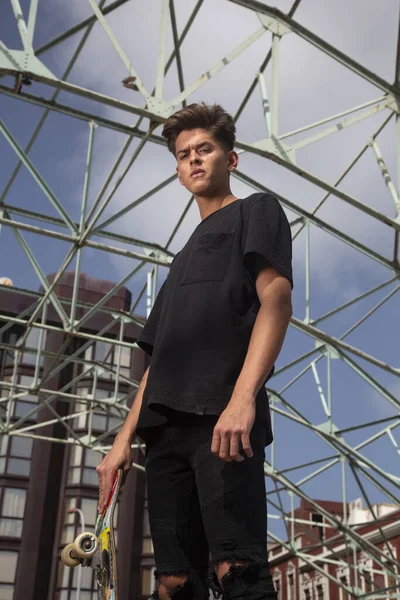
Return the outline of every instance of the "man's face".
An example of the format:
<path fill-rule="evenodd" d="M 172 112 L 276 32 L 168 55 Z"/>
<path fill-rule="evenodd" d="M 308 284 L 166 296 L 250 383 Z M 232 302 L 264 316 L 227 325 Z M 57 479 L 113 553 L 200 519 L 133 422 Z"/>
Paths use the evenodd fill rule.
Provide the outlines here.
<path fill-rule="evenodd" d="M 224 149 L 211 133 L 202 128 L 181 131 L 176 140 L 177 171 L 180 182 L 195 196 L 211 196 L 225 191 L 229 186 L 229 174 L 237 165 L 237 155 L 235 151 L 230 152 Z"/>

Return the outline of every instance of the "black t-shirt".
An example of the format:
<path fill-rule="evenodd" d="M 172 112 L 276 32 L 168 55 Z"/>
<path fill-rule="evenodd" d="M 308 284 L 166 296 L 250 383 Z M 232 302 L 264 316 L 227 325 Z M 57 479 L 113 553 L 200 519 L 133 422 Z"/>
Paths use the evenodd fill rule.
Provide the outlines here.
<path fill-rule="evenodd" d="M 228 403 L 243 366 L 253 328 L 260 305 L 255 287 L 254 272 L 250 267 L 255 253 L 261 254 L 277 270 L 292 282 L 290 225 L 277 199 L 270 194 L 256 193 L 244 199 L 239 199 L 214 212 L 200 222 L 184 247 L 174 258 L 167 278 L 161 288 L 149 317 L 136 343 L 152 357 L 136 433 L 146 441 L 148 428 L 166 422 L 170 409 L 191 413 L 220 415 Z M 272 441 L 268 399 L 264 384 L 258 393 L 256 403 L 256 418 L 266 421 L 266 445 Z"/>

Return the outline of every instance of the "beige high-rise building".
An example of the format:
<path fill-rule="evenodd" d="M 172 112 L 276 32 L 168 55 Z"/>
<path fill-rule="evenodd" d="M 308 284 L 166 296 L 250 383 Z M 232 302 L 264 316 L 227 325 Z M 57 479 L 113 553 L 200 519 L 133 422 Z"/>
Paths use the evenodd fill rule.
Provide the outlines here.
<path fill-rule="evenodd" d="M 0 435 L 0 600 L 93 600 L 97 597 L 93 571 L 88 568 L 69 569 L 62 564 L 59 557 L 63 545 L 72 541 L 82 528 L 93 529 L 97 511 L 98 486 L 95 468 L 101 459 L 101 453 L 87 447 L 90 434 L 104 445 L 110 445 L 134 397 L 136 385 L 149 363 L 145 353 L 133 346 L 140 330 L 140 323 L 127 322 L 121 329 L 121 315 L 130 310 L 131 293 L 123 288 L 107 301 L 103 309 L 97 310 L 84 326 L 88 339 L 72 335 L 67 336 L 53 307 L 49 305 L 45 322 L 50 328 L 33 327 L 19 352 L 19 342 L 24 334 L 25 327 L 11 320 L 26 310 L 27 317 L 31 314 L 35 303 L 42 295 L 14 289 L 0 291 L 0 313 L 10 315 L 10 322 L 0 322 L 0 409 L 2 418 L 16 424 L 21 435 Z M 133 467 L 122 490 L 116 516 L 120 597 L 124 599 L 144 600 L 152 592 L 154 563 L 145 505 L 145 478 L 144 471 Z M 77 319 L 111 289 L 114 284 L 81 275 L 79 280 Z M 73 290 L 74 273 L 66 273 L 56 285 L 55 292 L 65 308 L 69 305 Z M 143 450 L 137 446 L 134 450 L 134 462 L 140 466 L 144 463 Z M 39 395 L 35 393 L 35 384 L 41 382 Z M 16 401 L 8 402 L 11 392 Z"/>

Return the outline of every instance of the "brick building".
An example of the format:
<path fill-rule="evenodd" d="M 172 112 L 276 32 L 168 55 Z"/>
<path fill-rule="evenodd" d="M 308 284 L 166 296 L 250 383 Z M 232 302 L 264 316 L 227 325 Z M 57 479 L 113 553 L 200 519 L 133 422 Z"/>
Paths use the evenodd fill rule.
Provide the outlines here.
<path fill-rule="evenodd" d="M 345 600 L 365 594 L 381 598 L 397 598 L 400 591 L 398 572 L 398 558 L 400 554 L 400 510 L 398 506 L 389 504 L 377 504 L 371 507 L 373 511 L 363 508 L 361 498 L 347 504 L 345 515 L 342 502 L 318 501 L 318 505 L 340 523 L 345 520 L 350 529 L 360 536 L 362 548 L 349 542 L 340 531 L 332 526 L 327 518 L 315 510 L 314 505 L 302 499 L 299 509 L 294 509 L 293 543 L 296 549 L 296 556 L 289 543 L 270 545 L 268 552 L 273 580 L 280 600 Z M 377 554 L 378 562 L 371 558 L 376 549 L 382 550 L 382 555 Z"/>

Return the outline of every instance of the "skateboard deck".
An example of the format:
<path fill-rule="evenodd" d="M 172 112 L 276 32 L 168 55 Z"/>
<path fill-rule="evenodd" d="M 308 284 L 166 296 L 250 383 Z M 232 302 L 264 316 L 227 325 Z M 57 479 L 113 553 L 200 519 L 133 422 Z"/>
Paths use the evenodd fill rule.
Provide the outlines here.
<path fill-rule="evenodd" d="M 122 472 L 120 469 L 115 477 L 109 499 L 102 513 L 97 516 L 94 534 L 90 532 L 84 532 L 79 535 L 72 544 L 68 544 L 62 551 L 61 558 L 64 564 L 71 567 L 80 565 L 90 567 L 94 569 L 98 587 L 98 600 L 118 600 L 116 554 L 115 538 L 113 527 L 113 518 L 122 479 Z"/>

